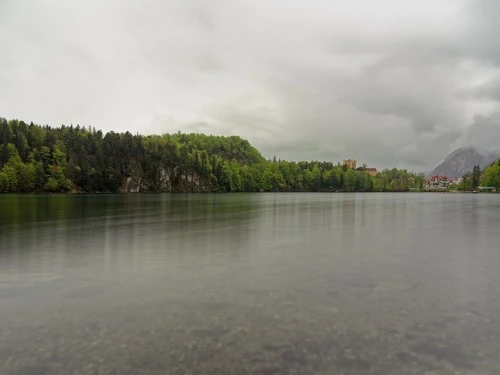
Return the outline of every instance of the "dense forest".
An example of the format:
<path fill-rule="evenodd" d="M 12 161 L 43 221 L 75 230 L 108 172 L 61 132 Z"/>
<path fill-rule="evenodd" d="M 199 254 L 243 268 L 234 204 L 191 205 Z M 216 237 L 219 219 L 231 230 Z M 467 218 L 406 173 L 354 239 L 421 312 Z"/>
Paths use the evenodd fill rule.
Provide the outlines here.
<path fill-rule="evenodd" d="M 325 191 L 405 191 L 422 189 L 424 176 L 397 169 L 385 170 L 372 177 L 361 169 L 353 170 L 332 162 L 267 160 L 247 141 L 236 136 L 225 137 L 196 134 L 133 135 L 129 133 L 102 132 L 89 127 L 71 126 L 51 127 L 0 118 L 0 192 L 190 192 Z"/>
<path fill-rule="evenodd" d="M 463 177 L 462 183 L 458 186 L 458 190 L 465 191 L 477 191 L 480 186 L 485 187 L 494 187 L 497 192 L 500 192 L 500 158 L 495 161 L 483 169 L 483 172 L 478 164 L 474 166 L 471 172 L 466 173 Z"/>
<path fill-rule="evenodd" d="M 481 176 L 480 181 L 482 186 L 490 186 L 495 187 L 497 192 L 500 192 L 500 158 L 485 168 Z"/>

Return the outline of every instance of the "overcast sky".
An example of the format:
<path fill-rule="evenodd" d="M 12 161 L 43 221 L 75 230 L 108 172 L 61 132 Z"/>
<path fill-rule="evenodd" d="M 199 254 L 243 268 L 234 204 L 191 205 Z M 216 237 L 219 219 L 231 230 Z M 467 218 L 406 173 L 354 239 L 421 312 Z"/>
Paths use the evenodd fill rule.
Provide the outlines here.
<path fill-rule="evenodd" d="M 396 166 L 421 171 L 429 171 L 455 148 L 473 143 L 486 149 L 500 149 L 500 1 L 446 0 L 307 0 L 198 0 L 108 0 L 104 1 L 0 0 L 0 116 L 56 126 L 61 124 L 88 125 L 101 129 L 146 134 L 182 131 L 226 135 L 239 135 L 250 140 L 265 156 L 293 160 L 324 160 L 336 162 L 346 157 L 380 168 Z"/>

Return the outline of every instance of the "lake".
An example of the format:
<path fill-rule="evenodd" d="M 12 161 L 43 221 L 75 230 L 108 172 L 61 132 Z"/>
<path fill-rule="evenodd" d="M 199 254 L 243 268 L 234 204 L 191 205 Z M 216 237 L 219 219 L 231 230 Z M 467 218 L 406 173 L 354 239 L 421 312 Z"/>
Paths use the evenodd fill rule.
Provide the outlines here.
<path fill-rule="evenodd" d="M 485 374 L 500 373 L 500 194 L 386 193 L 277 193 L 196 195 L 0 195 L 0 371 L 1 375 L 86 374 L 243 374 L 262 375 L 305 374 L 324 375 Z"/>

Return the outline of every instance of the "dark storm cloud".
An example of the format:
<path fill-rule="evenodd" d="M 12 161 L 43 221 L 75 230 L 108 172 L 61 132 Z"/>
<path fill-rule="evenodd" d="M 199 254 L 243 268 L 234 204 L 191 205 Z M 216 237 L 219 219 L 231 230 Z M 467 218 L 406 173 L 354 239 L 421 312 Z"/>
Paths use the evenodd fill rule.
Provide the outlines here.
<path fill-rule="evenodd" d="M 473 123 L 467 130 L 464 136 L 464 139 L 467 144 L 478 145 L 488 151 L 499 151 L 500 149 L 499 145 L 500 135 L 500 112 L 496 112 L 486 116 L 477 115 Z"/>
<path fill-rule="evenodd" d="M 99 1 L 73 2 L 50 0 L 44 1 L 0 2 L 0 43 L 4 52 L 0 56 L 0 115 L 49 124 L 78 123 L 109 130 L 155 133 L 178 130 L 242 136 L 249 139 L 268 157 L 338 161 L 350 157 L 380 168 L 396 166 L 428 171 L 452 149 L 471 143 L 494 147 L 486 135 L 496 129 L 500 81 L 500 45 L 495 41 L 500 32 L 500 2 L 464 0 L 405 2 L 390 0 L 376 2 L 354 1 L 206 1 Z"/>

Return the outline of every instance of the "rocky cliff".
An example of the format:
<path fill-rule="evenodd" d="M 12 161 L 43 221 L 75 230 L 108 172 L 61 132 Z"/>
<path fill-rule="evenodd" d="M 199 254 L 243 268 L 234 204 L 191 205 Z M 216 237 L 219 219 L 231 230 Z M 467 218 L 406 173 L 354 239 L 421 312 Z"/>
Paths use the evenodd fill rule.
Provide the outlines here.
<path fill-rule="evenodd" d="M 147 192 L 156 193 L 166 192 L 175 193 L 182 193 L 191 192 L 196 193 L 213 191 L 213 187 L 209 179 L 201 177 L 198 173 L 192 171 L 188 172 L 184 171 L 180 172 L 180 168 L 168 168 L 164 167 L 158 168 L 155 179 L 147 178 L 140 167 L 136 166 L 135 168 L 131 168 L 131 173 L 124 181 L 119 190 L 122 193 L 143 193 Z"/>
<path fill-rule="evenodd" d="M 446 157 L 444 161 L 433 170 L 429 175 L 443 175 L 450 178 L 455 177 L 461 177 L 472 170 L 475 165 L 478 165 L 483 168 L 491 163 L 500 156 L 498 153 L 491 153 L 487 154 L 481 153 L 471 145 L 467 147 L 461 148 L 454 151 Z"/>

